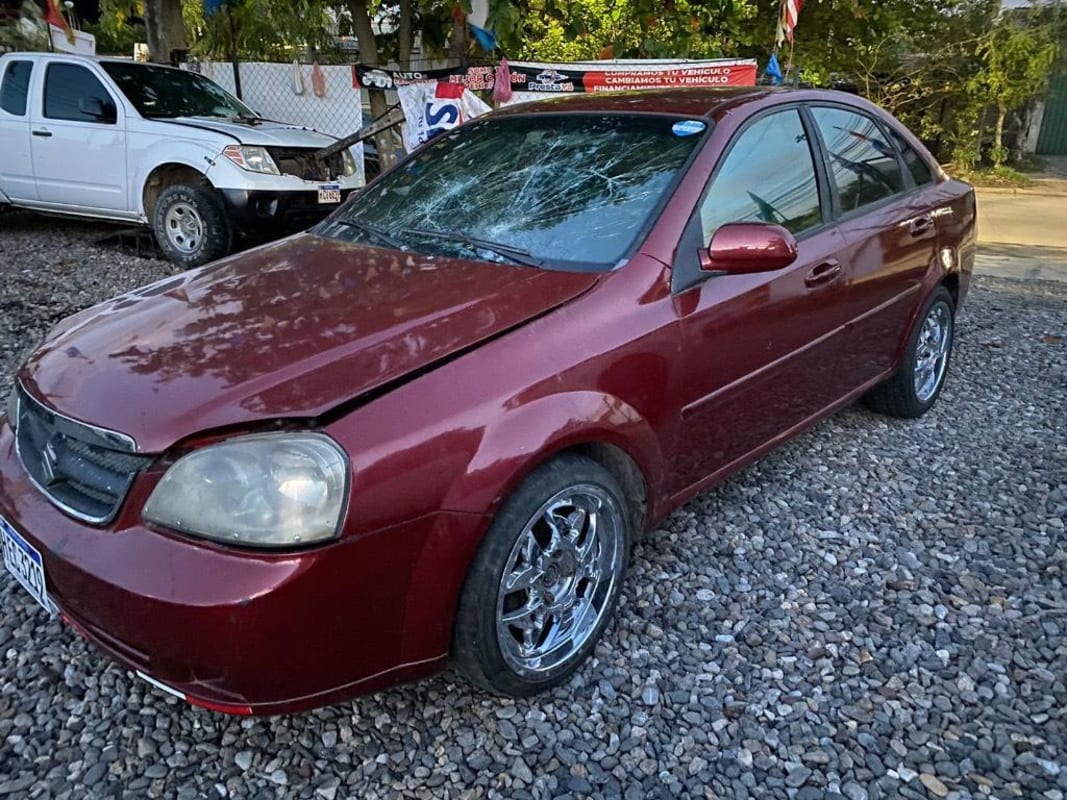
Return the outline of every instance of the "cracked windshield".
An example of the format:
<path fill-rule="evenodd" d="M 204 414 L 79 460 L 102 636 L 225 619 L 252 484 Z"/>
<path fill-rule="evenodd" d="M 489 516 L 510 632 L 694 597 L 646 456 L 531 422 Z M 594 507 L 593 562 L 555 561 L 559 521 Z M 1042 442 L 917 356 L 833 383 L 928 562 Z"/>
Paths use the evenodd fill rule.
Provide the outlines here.
<path fill-rule="evenodd" d="M 612 269 L 623 259 L 655 212 L 705 131 L 704 123 L 657 116 L 541 115 L 472 123 L 445 135 L 366 190 L 342 215 L 323 224 L 317 232 L 327 236 L 438 255 L 479 258 L 565 270 L 600 271 Z"/>

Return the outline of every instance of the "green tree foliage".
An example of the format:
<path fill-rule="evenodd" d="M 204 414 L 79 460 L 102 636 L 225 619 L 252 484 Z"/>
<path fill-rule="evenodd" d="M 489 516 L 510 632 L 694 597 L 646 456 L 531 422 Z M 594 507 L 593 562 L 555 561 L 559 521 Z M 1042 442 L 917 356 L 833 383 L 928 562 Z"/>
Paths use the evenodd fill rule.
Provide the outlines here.
<path fill-rule="evenodd" d="M 603 57 L 630 58 L 658 58 L 677 57 L 702 58 L 729 55 L 757 29 L 757 4 L 751 0 L 579 0 L 531 0 L 525 3 L 508 0 L 491 0 L 489 23 L 501 39 L 505 52 L 519 57 L 540 60 L 585 60 Z"/>
<path fill-rule="evenodd" d="M 973 165 L 983 153 L 985 108 L 991 103 L 998 109 L 991 127 L 993 160 L 1000 164 L 1007 155 L 1003 145 L 1005 119 L 1041 91 L 1066 30 L 1063 0 L 1027 11 L 1000 14 L 1000 0 L 806 0 L 792 47 L 779 54 L 783 65 L 794 64 L 789 79 L 820 86 L 846 84 L 893 112 L 936 149 L 938 155 Z M 504 55 L 535 60 L 587 60 L 599 58 L 752 57 L 764 65 L 773 45 L 779 0 L 489 0 L 489 27 L 496 31 Z M 360 44 L 360 59 L 367 63 L 396 62 L 415 69 L 424 64 L 411 62 L 413 43 L 421 42 L 421 57 L 447 56 L 453 59 L 494 57 L 473 44 L 455 9 L 470 11 L 470 0 L 243 0 L 232 8 L 239 56 L 246 59 L 342 58 L 337 36 L 355 36 Z M 217 58 L 230 56 L 230 28 L 225 13 L 204 20 L 201 0 L 182 0 L 193 52 Z M 144 0 L 103 0 L 105 15 L 97 35 L 119 44 L 128 53 L 130 24 L 137 22 Z M 372 98 L 372 105 L 381 110 L 385 98 Z"/>
<path fill-rule="evenodd" d="M 32 0 L 23 0 L 19 11 L 19 15 L 14 23 L 0 27 L 0 45 L 15 51 L 40 51 L 48 48 L 48 33 L 40 9 Z"/>
<path fill-rule="evenodd" d="M 1003 138 L 1005 121 L 1010 110 L 1022 106 L 1043 89 L 1058 52 L 1055 27 L 1033 14 L 1003 14 L 979 40 L 977 51 L 983 62 L 983 69 L 975 73 L 969 81 L 970 88 L 980 96 L 987 98 L 997 107 L 991 155 L 994 167 L 1005 165 L 1008 155 Z"/>

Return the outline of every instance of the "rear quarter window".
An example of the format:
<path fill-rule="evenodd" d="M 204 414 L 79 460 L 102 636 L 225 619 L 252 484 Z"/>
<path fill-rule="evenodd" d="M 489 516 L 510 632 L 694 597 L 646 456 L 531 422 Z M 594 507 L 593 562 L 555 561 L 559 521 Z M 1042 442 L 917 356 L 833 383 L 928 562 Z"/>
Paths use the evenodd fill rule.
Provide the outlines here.
<path fill-rule="evenodd" d="M 934 177 L 932 169 L 927 162 L 905 139 L 898 131 L 890 129 L 890 135 L 900 152 L 906 167 L 910 173 L 916 185 L 921 186 L 933 182 Z"/>
<path fill-rule="evenodd" d="M 33 64 L 29 61 L 10 61 L 6 66 L 0 85 L 0 109 L 15 116 L 26 116 L 29 84 Z"/>

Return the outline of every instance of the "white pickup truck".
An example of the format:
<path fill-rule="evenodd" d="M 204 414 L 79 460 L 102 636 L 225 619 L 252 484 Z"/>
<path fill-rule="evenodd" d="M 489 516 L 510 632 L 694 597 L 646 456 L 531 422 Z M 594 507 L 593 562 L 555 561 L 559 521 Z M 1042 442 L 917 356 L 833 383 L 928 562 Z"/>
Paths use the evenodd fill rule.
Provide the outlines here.
<path fill-rule="evenodd" d="M 304 127 L 265 120 L 213 82 L 193 72 L 132 61 L 48 53 L 11 53 L 0 56 L 0 210 L 5 205 L 54 213 L 150 225 L 163 252 L 180 266 L 193 267 L 229 253 L 236 239 L 268 231 L 275 236 L 306 227 L 323 217 L 363 182 L 349 150 L 322 159 L 315 154 L 336 139 Z"/>

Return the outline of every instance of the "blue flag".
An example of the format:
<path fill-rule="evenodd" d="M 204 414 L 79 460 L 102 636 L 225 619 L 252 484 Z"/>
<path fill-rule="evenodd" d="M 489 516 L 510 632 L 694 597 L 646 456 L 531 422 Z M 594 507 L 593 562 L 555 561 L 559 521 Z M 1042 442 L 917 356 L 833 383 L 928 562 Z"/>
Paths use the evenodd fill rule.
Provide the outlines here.
<path fill-rule="evenodd" d="M 772 78 L 775 85 L 780 84 L 783 79 L 783 75 L 776 54 L 772 53 L 770 57 L 764 74 Z"/>
<path fill-rule="evenodd" d="M 498 47 L 498 41 L 493 31 L 479 27 L 469 23 L 469 26 L 476 40 L 481 48 L 486 51 L 491 52 Z"/>

